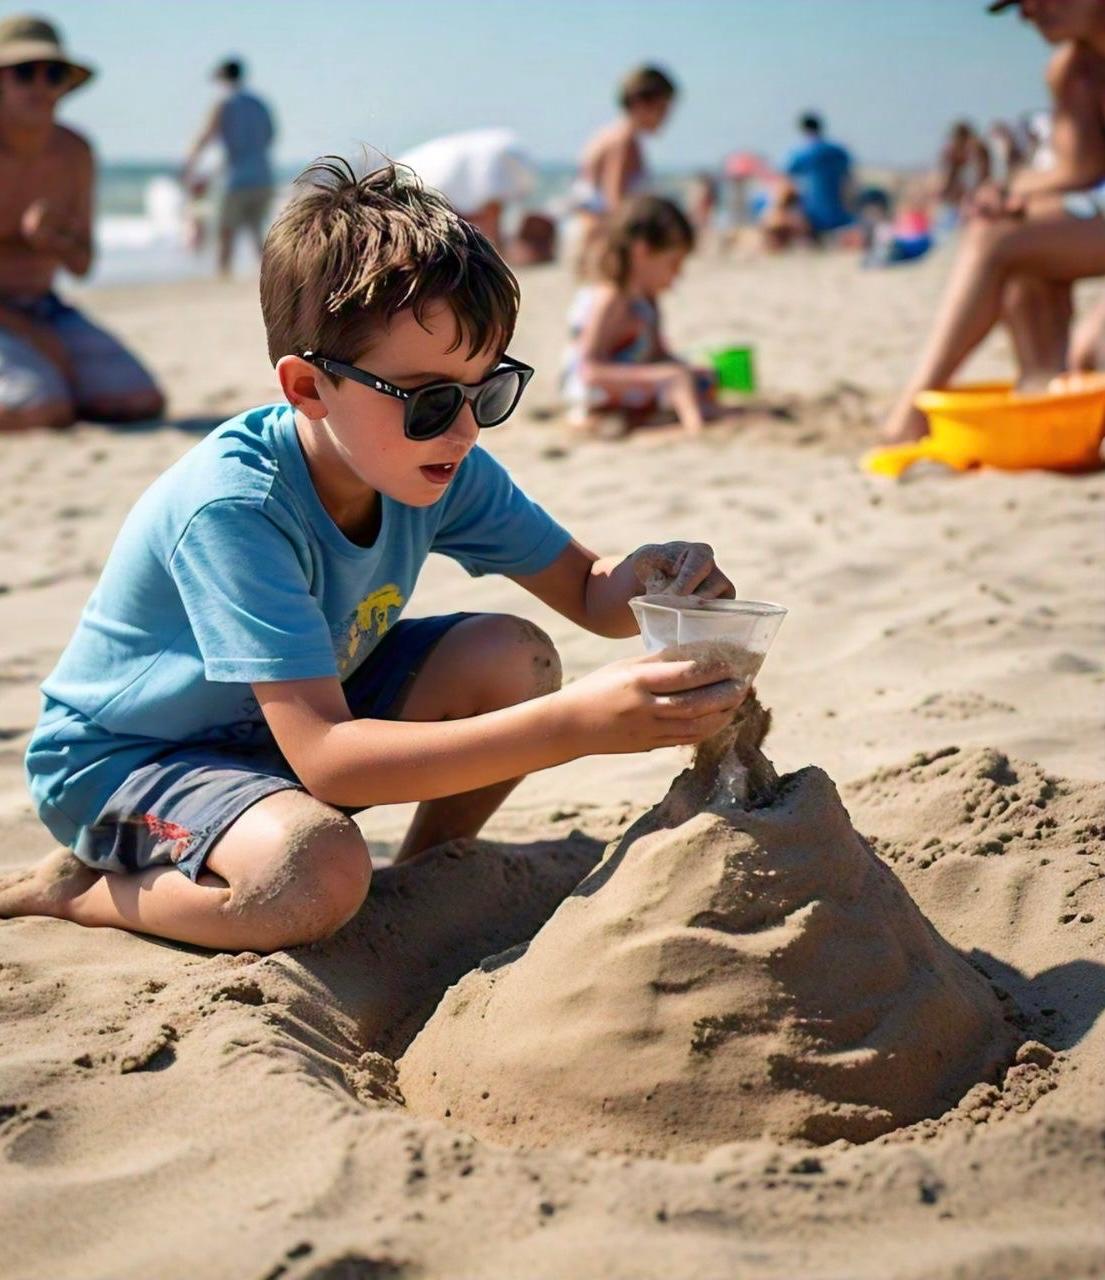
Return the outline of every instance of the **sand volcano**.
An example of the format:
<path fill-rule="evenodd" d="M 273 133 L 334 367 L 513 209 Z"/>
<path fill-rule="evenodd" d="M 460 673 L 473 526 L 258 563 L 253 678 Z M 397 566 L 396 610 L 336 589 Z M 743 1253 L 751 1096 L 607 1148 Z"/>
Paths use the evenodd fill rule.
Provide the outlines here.
<path fill-rule="evenodd" d="M 451 989 L 399 1064 L 401 1087 L 412 1110 L 443 1118 L 491 1141 L 510 1146 L 580 1146 L 613 1152 L 690 1157 L 728 1141 L 768 1137 L 823 1143 L 842 1138 L 860 1142 L 949 1108 L 976 1082 L 997 1077 L 1017 1042 L 991 986 L 928 923 L 895 876 L 856 832 L 830 778 L 816 767 L 779 779 L 760 749 L 769 718 L 752 698 L 725 739 L 713 741 L 656 806 L 617 841 L 529 944 L 490 958 Z"/>

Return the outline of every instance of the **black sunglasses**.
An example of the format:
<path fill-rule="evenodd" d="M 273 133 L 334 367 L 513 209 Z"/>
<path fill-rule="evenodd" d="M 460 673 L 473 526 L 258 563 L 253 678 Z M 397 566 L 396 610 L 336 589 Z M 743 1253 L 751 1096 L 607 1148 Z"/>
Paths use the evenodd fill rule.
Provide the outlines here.
<path fill-rule="evenodd" d="M 470 385 L 448 381 L 433 381 L 408 390 L 400 389 L 379 376 L 354 366 L 307 351 L 302 358 L 330 374 L 348 378 L 385 395 L 401 400 L 404 404 L 403 431 L 408 440 L 426 441 L 443 434 L 454 422 L 466 401 L 471 402 L 474 419 L 480 428 L 494 427 L 506 420 L 516 408 L 526 385 L 535 372 L 533 368 L 508 356 L 503 356 L 498 366 L 481 382 Z"/>
<path fill-rule="evenodd" d="M 39 60 L 15 64 L 12 69 L 16 80 L 21 84 L 30 85 L 39 77 L 40 73 L 50 87 L 60 87 L 69 81 L 71 73 L 68 63 L 59 61 Z"/>

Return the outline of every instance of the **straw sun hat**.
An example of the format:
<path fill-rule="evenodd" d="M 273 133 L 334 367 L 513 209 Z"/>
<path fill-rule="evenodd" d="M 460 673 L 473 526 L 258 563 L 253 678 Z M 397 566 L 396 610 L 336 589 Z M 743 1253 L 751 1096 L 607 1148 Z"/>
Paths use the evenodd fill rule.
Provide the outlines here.
<path fill-rule="evenodd" d="M 0 20 L 0 68 L 31 62 L 62 62 L 70 68 L 71 76 L 66 92 L 70 92 L 86 82 L 94 75 L 94 70 L 89 66 L 74 60 L 65 52 L 57 29 L 45 19 L 30 15 L 17 15 Z"/>

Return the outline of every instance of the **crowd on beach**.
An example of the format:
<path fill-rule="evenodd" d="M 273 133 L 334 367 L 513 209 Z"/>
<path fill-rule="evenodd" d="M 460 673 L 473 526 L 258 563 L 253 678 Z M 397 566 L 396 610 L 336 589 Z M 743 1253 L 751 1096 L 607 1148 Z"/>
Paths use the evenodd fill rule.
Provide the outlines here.
<path fill-rule="evenodd" d="M 0 887 L 0 915 L 50 914 L 216 948 L 266 950 L 329 936 L 362 905 L 372 868 L 351 813 L 380 803 L 420 802 L 397 861 L 411 861 L 450 839 L 474 836 L 525 774 L 585 756 L 701 743 L 728 726 L 749 692 L 730 656 L 653 655 L 607 665 L 562 689 L 554 645 L 530 622 L 503 614 L 400 617 L 429 552 L 451 556 L 473 574 L 501 573 L 579 627 L 610 639 L 638 634 L 629 601 L 648 591 L 715 602 L 736 592 L 708 543 L 669 542 L 602 557 L 577 542 L 476 440 L 515 412 L 534 370 L 509 352 L 522 295 L 508 262 L 536 264 L 555 253 L 558 227 L 536 210 L 508 220 L 507 207 L 527 200 L 527 155 L 502 131 L 457 136 L 361 174 L 333 156 L 312 165 L 266 232 L 273 196 L 273 113 L 246 85 L 243 61 L 229 58 L 215 70 L 222 93 L 182 164 L 184 185 L 200 196 L 199 157 L 217 143 L 228 161 L 218 214 L 219 267 L 225 272 L 242 231 L 261 249 L 260 306 L 282 401 L 245 411 L 208 435 L 160 478 L 132 510 L 71 641 L 48 680 L 25 762 L 35 808 L 64 849 L 30 874 Z M 851 156 L 813 112 L 801 117 L 801 142 L 767 182 L 757 233 L 767 249 L 885 248 L 885 219 L 913 216 L 893 233 L 900 242 L 925 235 L 930 208 L 961 221 L 947 292 L 912 377 L 884 427 L 888 440 L 913 439 L 926 431 L 916 394 L 948 384 L 967 355 L 1002 321 L 1012 331 L 1022 386 L 1045 385 L 1070 365 L 1074 283 L 1105 272 L 1105 11 L 1098 0 L 994 0 L 993 12 L 1015 7 L 1056 47 L 1047 71 L 1053 106 L 1049 164 L 1037 168 L 1004 130 L 1000 166 L 966 125 L 952 129 L 934 188 L 893 204 L 889 193 L 856 190 Z M 44 18 L 16 17 L 0 21 L 0 428 L 65 427 L 82 418 L 132 423 L 164 413 L 158 381 L 133 353 L 54 292 L 57 273 L 86 274 L 91 263 L 94 162 L 87 140 L 54 119 L 58 102 L 93 76 Z M 680 357 L 666 334 L 660 303 L 699 240 L 712 232 L 717 183 L 702 174 L 684 205 L 655 189 L 642 142 L 663 127 L 681 92 L 668 70 L 644 65 L 618 86 L 618 117 L 585 145 L 571 199 L 581 286 L 571 308 L 561 385 L 573 419 L 585 430 L 610 413 L 630 427 L 660 411 L 697 436 L 719 410 L 715 372 Z M 758 174 L 747 156 L 731 172 L 742 185 Z M 1073 348 L 1092 360 L 1095 342 Z"/>
<path fill-rule="evenodd" d="M 584 145 L 570 195 L 555 209 L 531 208 L 535 163 L 516 133 L 504 127 L 444 135 L 398 158 L 485 235 L 513 267 L 542 263 L 565 253 L 576 262 L 582 285 L 568 316 L 562 386 L 570 423 L 584 429 L 628 429 L 657 410 L 672 413 L 692 435 L 719 411 L 712 372 L 680 361 L 665 338 L 659 304 L 695 244 L 740 245 L 774 253 L 799 247 L 858 252 L 868 267 L 909 263 L 958 232 L 957 267 L 923 355 L 883 429 L 888 441 L 918 439 L 927 427 L 913 400 L 921 389 L 946 386 L 976 344 L 999 322 L 1010 329 L 1023 389 L 1040 389 L 1067 369 L 1092 370 L 1105 352 L 1105 307 L 1074 323 L 1071 284 L 1105 269 L 1101 194 L 1105 176 L 1105 130 L 1101 88 L 1105 55 L 1095 42 L 1100 18 L 1089 1 L 997 0 L 991 12 L 1017 7 L 1056 49 L 1046 72 L 1053 112 L 991 124 L 983 134 L 965 119 L 952 124 L 931 173 L 900 176 L 894 183 L 861 183 L 854 158 L 813 111 L 798 119 L 799 143 L 776 165 L 754 151 L 733 152 L 715 172 L 700 170 L 678 198 L 663 192 L 646 159 L 645 140 L 663 128 L 681 92 L 673 76 L 658 66 L 637 67 L 617 87 L 618 116 Z M 92 67 L 67 55 L 55 28 L 43 19 L 16 17 L 0 25 L 0 403 L 0 430 L 66 425 L 80 418 L 125 423 L 159 416 L 166 406 L 156 378 L 140 359 L 54 291 L 58 271 L 83 277 L 93 261 L 94 160 L 84 137 L 54 120 L 57 104 L 92 78 Z M 260 253 L 278 193 L 272 154 L 277 128 L 270 105 L 247 85 L 244 61 L 228 57 L 212 73 L 219 94 L 181 165 L 182 233 L 193 249 L 205 245 L 213 221 L 217 272 L 227 276 L 242 236 Z M 214 184 L 208 159 L 214 149 L 222 152 L 221 176 Z"/>

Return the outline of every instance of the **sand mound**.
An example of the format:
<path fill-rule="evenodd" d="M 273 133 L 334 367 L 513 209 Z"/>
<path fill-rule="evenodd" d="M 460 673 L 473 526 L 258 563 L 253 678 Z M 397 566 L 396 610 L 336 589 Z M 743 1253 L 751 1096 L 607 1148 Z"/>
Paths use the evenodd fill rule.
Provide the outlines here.
<path fill-rule="evenodd" d="M 505 1145 L 566 1145 L 639 1154 L 693 1156 L 727 1141 L 765 1137 L 823 1143 L 842 1138 L 860 1142 L 949 1109 L 978 1081 L 997 1079 L 1017 1040 L 990 985 L 928 923 L 895 875 L 857 834 L 830 778 L 811 767 L 776 783 L 769 764 L 746 742 L 743 769 L 733 770 L 710 751 L 676 781 L 666 799 L 619 839 L 531 943 L 486 961 L 450 991 L 400 1063 L 400 1082 L 409 1107 Z"/>

